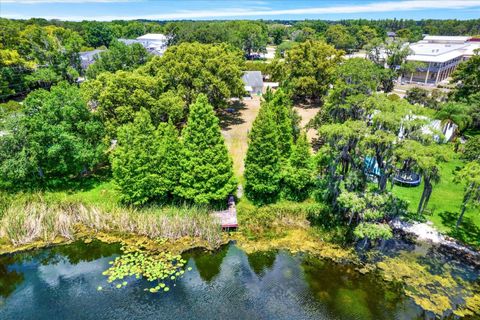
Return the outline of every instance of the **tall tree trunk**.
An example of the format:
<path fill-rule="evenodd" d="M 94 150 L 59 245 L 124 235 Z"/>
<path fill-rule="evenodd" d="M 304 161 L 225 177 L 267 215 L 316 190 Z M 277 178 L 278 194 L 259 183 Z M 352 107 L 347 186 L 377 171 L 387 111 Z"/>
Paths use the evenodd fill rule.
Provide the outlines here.
<path fill-rule="evenodd" d="M 418 207 L 417 212 L 418 215 L 422 213 L 424 209 L 424 203 L 427 197 L 428 192 L 428 188 L 431 186 L 430 181 L 431 180 L 427 177 L 424 177 L 424 186 L 421 197 Z"/>
<path fill-rule="evenodd" d="M 456 223 L 456 229 L 458 229 L 458 228 L 461 223 L 465 212 L 467 207 L 467 204 L 471 196 L 471 190 L 474 188 L 473 183 L 471 183 L 468 188 L 468 191 L 465 193 L 464 198 L 462 204 L 462 209 L 460 214 Z"/>

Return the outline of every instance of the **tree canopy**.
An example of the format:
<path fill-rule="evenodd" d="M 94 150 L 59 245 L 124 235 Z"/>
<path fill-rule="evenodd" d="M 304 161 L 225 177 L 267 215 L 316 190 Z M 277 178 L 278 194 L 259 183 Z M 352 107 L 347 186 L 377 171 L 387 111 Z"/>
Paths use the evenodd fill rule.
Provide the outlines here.
<path fill-rule="evenodd" d="M 187 124 L 182 131 L 182 151 L 180 163 L 180 181 L 174 192 L 181 198 L 192 201 L 199 204 L 210 204 L 221 203 L 225 201 L 227 197 L 235 192 L 236 184 L 236 180 L 233 174 L 233 165 L 220 130 L 219 121 L 214 112 L 213 108 L 209 103 L 206 95 L 200 94 L 194 104 L 190 106 L 190 112 L 188 117 Z"/>
<path fill-rule="evenodd" d="M 102 143 L 103 129 L 102 123 L 89 110 L 78 89 L 65 83 L 61 83 L 48 91 L 41 89 L 32 92 L 25 101 L 20 114 L 8 118 L 6 126 L 7 133 L 0 137 L 0 169 L 2 183 L 14 186 L 27 183 L 36 184 L 53 185 L 67 180 L 91 169 L 103 159 L 104 153 L 104 147 Z"/>
<path fill-rule="evenodd" d="M 320 41 L 306 41 L 295 46 L 286 53 L 285 61 L 283 65 L 284 73 L 283 85 L 291 92 L 293 98 L 299 100 L 307 100 L 320 101 L 326 94 L 334 78 L 335 70 L 341 60 L 342 51 L 338 51 L 332 46 Z"/>
<path fill-rule="evenodd" d="M 162 57 L 156 57 L 141 68 L 141 73 L 147 75 L 153 76 L 159 79 L 163 84 L 165 91 L 174 90 L 182 97 L 187 105 L 193 103 L 198 95 L 202 93 L 206 95 L 210 103 L 216 108 L 225 107 L 227 99 L 234 97 L 242 97 L 244 94 L 244 85 L 241 79 L 243 66 L 243 58 L 241 52 L 225 44 L 218 44 L 182 43 L 176 46 L 169 47 Z"/>
<path fill-rule="evenodd" d="M 118 41 L 113 41 L 108 50 L 101 52 L 95 62 L 88 67 L 86 74 L 88 78 L 96 78 L 101 72 L 115 72 L 119 70 L 129 71 L 133 70 L 146 63 L 151 57 L 147 50 L 139 43 L 128 45 Z"/>

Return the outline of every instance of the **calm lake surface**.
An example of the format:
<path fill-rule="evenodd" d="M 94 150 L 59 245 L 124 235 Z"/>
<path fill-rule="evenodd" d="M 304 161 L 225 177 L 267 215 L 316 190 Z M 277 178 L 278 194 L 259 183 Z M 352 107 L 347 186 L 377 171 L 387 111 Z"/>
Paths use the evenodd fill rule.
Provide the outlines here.
<path fill-rule="evenodd" d="M 292 255 L 284 251 L 260 252 L 248 255 L 233 244 L 226 246 L 214 253 L 193 251 L 184 255 L 191 270 L 174 284 L 169 292 L 153 294 L 143 291 L 149 284 L 144 280 L 130 280 L 126 287 L 119 289 L 108 283 L 102 272 L 109 268 L 108 262 L 120 253 L 120 246 L 93 241 L 89 244 L 77 243 L 28 253 L 0 256 L 0 319 L 233 319 L 425 319 L 424 312 L 397 288 L 384 282 L 375 274 L 360 274 L 353 266 L 339 264 L 310 257 L 306 255 Z M 97 290 L 97 286 L 104 286 L 102 291 Z"/>

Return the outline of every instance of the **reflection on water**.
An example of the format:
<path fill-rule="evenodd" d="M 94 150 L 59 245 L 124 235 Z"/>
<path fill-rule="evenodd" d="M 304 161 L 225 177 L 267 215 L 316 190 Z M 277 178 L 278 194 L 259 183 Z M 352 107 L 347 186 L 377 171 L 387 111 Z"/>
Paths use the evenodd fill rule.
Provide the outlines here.
<path fill-rule="evenodd" d="M 17 285 L 21 283 L 24 279 L 23 274 L 18 272 L 14 270 L 9 270 L 8 265 L 15 263 L 13 256 L 2 256 L 0 259 L 0 297 L 6 298 L 16 289 Z"/>
<path fill-rule="evenodd" d="M 396 288 L 384 283 L 374 274 L 362 275 L 349 265 L 341 265 L 303 255 L 292 255 L 285 252 L 259 252 L 248 255 L 233 244 L 213 253 L 194 251 L 184 254 L 192 271 L 186 273 L 168 293 L 152 294 L 142 291 L 148 284 L 143 280 L 129 280 L 129 285 L 119 290 L 110 286 L 102 274 L 109 266 L 108 262 L 119 252 L 119 246 L 94 242 L 89 244 L 79 243 L 28 253 L 0 257 L 0 296 L 4 298 L 0 306 L 0 319 L 363 319 L 424 319 L 423 312 Z M 103 286 L 103 291 L 97 291 L 97 286 Z"/>

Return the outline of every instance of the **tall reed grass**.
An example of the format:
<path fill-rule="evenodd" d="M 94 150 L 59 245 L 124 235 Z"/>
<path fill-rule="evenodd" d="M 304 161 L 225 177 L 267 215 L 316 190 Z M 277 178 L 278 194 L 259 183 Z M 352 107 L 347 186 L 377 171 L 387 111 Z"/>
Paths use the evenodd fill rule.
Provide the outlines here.
<path fill-rule="evenodd" d="M 40 198 L 34 201 L 14 202 L 3 210 L 3 214 L 0 218 L 0 237 L 5 237 L 15 246 L 26 244 L 39 240 L 50 242 L 58 236 L 73 240 L 75 236 L 75 226 L 80 224 L 97 231 L 129 233 L 155 238 L 163 238 L 176 239 L 186 236 L 197 237 L 207 241 L 214 246 L 221 242 L 221 228 L 218 222 L 213 219 L 205 208 L 185 206 L 157 207 L 138 209 L 115 206 L 107 209 L 75 202 L 65 203 L 50 203 Z"/>

